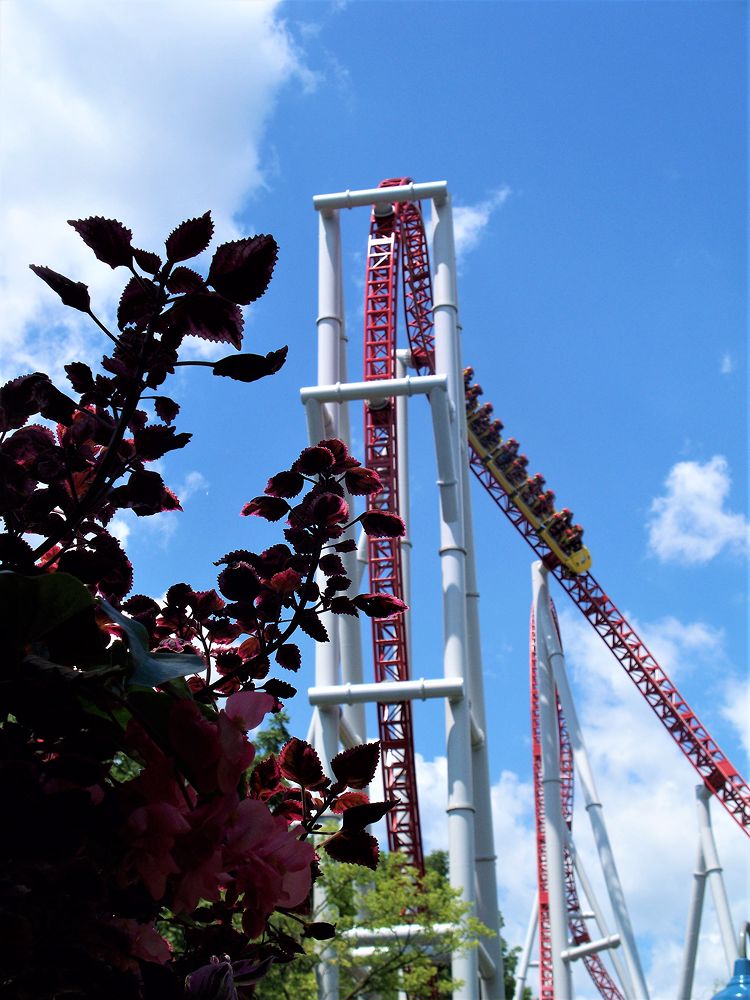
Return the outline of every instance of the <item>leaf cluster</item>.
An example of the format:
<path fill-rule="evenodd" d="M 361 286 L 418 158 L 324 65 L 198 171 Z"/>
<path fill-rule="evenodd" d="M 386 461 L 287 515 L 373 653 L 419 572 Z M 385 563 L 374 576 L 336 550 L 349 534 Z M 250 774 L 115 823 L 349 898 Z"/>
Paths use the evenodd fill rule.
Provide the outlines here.
<path fill-rule="evenodd" d="M 210 1000 L 249 995 L 274 962 L 287 962 L 301 950 L 300 938 L 327 938 L 333 929 L 312 917 L 308 895 L 318 871 L 318 854 L 375 869 L 379 850 L 367 829 L 392 803 L 370 803 L 364 791 L 377 767 L 378 745 L 354 748 L 334 757 L 329 779 L 312 746 L 293 737 L 251 769 L 256 752 L 247 735 L 297 691 L 275 671 L 298 671 L 302 654 L 292 639 L 298 628 L 319 642 L 328 641 L 324 613 L 386 617 L 403 613 L 406 605 L 389 594 L 352 594 L 342 555 L 352 550 L 355 522 L 371 535 L 397 538 L 405 529 L 399 518 L 380 510 L 353 517 L 348 497 L 376 495 L 381 482 L 336 440 L 320 441 L 275 475 L 241 513 L 283 523 L 283 540 L 265 550 L 236 549 L 217 560 L 217 586 L 206 591 L 175 582 L 161 601 L 132 591 L 133 571 L 125 550 L 109 528 L 118 509 L 149 517 L 181 509 L 179 499 L 150 465 L 192 438 L 174 426 L 181 407 L 161 388 L 179 364 L 210 367 L 216 376 L 250 383 L 280 370 L 287 347 L 263 355 L 238 353 L 208 363 L 182 360 L 183 341 L 188 335 L 241 350 L 245 307 L 266 292 L 278 254 L 273 236 L 253 236 L 217 247 L 205 277 L 185 264 L 206 251 L 214 233 L 209 213 L 178 225 L 159 254 L 134 247 L 131 231 L 118 221 L 94 217 L 70 223 L 100 261 L 129 275 L 119 303 L 116 330 L 110 330 L 93 311 L 88 287 L 44 266 L 32 268 L 66 305 L 88 315 L 112 345 L 96 372 L 82 360 L 65 366 L 70 388 L 61 391 L 43 372 L 25 374 L 0 387 L 0 624 L 3 640 L 0 668 L 0 793 L 11 806 L 0 831 L 0 999 L 33 1000 L 46 996 L 163 1000 L 188 994 Z M 270 919 L 281 912 L 295 922 L 296 935 L 276 929 Z M 322 815 L 341 815 L 340 827 L 321 834 Z"/>

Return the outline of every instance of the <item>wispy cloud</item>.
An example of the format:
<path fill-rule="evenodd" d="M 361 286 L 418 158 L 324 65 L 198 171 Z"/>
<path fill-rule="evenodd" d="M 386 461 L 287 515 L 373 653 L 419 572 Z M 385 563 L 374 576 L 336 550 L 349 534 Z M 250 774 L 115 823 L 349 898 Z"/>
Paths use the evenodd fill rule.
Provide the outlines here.
<path fill-rule="evenodd" d="M 456 252 L 459 259 L 476 248 L 495 211 L 507 201 L 511 194 L 511 189 L 507 185 L 503 185 L 492 193 L 489 197 L 473 205 L 455 205 L 453 211 Z"/>
<path fill-rule="evenodd" d="M 221 240 L 237 237 L 236 215 L 265 180 L 262 147 L 266 126 L 282 85 L 295 78 L 303 89 L 313 83 L 284 24 L 276 15 L 277 0 L 257 0 L 251 3 L 162 0 L 158 3 L 100 4 L 87 0 L 2 3 L 2 58 L 0 62 L 0 113 L 3 121 L 2 168 L 0 287 L 5 308 L 0 342 L 6 374 L 38 367 L 53 373 L 80 352 L 89 327 L 61 307 L 53 294 L 28 269 L 28 263 L 42 263 L 91 285 L 93 300 L 110 315 L 123 283 L 120 275 L 100 266 L 65 221 L 95 214 L 119 218 L 133 229 L 136 244 L 152 249 L 180 220 L 212 209 Z M 44 342 L 32 332 L 44 327 Z"/>
<path fill-rule="evenodd" d="M 722 356 L 720 366 L 720 373 L 723 375 L 728 375 L 732 373 L 734 369 L 733 358 L 727 351 Z"/>
<path fill-rule="evenodd" d="M 744 515 L 727 510 L 725 506 L 732 485 L 726 458 L 717 455 L 705 463 L 690 461 L 679 462 L 672 467 L 665 482 L 666 492 L 652 501 L 648 526 L 650 550 L 663 562 L 675 562 L 685 564 L 699 564 L 708 562 L 724 549 L 746 552 L 750 538 L 750 527 Z"/>

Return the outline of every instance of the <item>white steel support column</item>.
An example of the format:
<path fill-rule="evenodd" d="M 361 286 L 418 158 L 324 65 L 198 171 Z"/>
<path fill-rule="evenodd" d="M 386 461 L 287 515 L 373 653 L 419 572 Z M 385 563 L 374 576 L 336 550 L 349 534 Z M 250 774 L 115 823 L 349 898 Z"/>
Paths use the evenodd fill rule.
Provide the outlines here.
<path fill-rule="evenodd" d="M 540 562 L 534 562 L 533 571 L 539 582 L 539 612 L 537 626 L 543 638 L 572 745 L 574 761 L 613 912 L 616 930 L 620 937 L 629 980 L 624 984 L 630 995 L 641 1000 L 648 1000 L 648 991 L 640 960 L 623 890 L 603 815 L 603 807 L 599 798 L 567 676 L 563 651 L 551 613 L 546 571 Z"/>
<path fill-rule="evenodd" d="M 463 899 L 475 913 L 474 866 L 474 811 L 471 748 L 470 703 L 468 697 L 460 702 L 448 703 L 446 709 L 446 732 L 448 779 L 448 831 L 451 886 L 459 890 Z M 453 455 L 453 469 L 460 469 L 460 425 L 457 418 L 457 408 L 460 403 L 456 288 L 455 279 L 455 252 L 450 198 L 446 197 L 442 204 L 433 203 L 432 231 L 433 303 L 436 372 L 448 377 L 448 400 L 453 409 L 450 444 Z M 468 678 L 467 622 L 466 617 L 466 556 L 460 482 L 455 482 L 452 489 L 444 482 L 441 489 L 440 551 L 444 618 L 444 671 L 446 678 Z M 462 1000 L 479 1000 L 478 958 L 476 949 L 452 955 L 452 975 L 463 982 Z M 452 492 L 455 497 L 455 513 L 446 510 L 446 494 Z"/>
<path fill-rule="evenodd" d="M 326 384 L 340 381 L 340 371 L 342 319 L 342 279 L 339 212 L 332 211 L 319 216 L 318 316 L 317 321 L 318 349 L 318 382 Z M 339 681 L 339 647 L 337 623 L 334 615 L 322 616 L 330 637 L 330 642 L 316 644 L 315 677 L 317 686 L 336 685 Z M 326 771 L 330 773 L 329 762 L 339 749 L 339 712 L 336 706 L 321 706 L 315 710 L 318 714 L 315 748 Z M 322 438 L 338 436 L 338 404 L 322 404 L 312 401 L 306 404 L 311 445 Z M 339 1000 L 339 974 L 332 950 L 326 948 L 316 969 L 319 1000 Z M 314 903 L 320 919 L 326 919 L 329 913 L 325 890 L 318 882 L 314 888 Z"/>
<path fill-rule="evenodd" d="M 547 884 L 555 1000 L 574 1000 L 570 965 L 562 957 L 568 947 L 564 863 L 564 848 L 566 837 L 566 827 L 562 811 L 557 699 L 552 669 L 547 652 L 545 610 L 548 618 L 548 597 L 543 579 L 535 563 L 532 568 L 533 598 L 536 644 L 537 683 L 539 707 L 540 738 L 542 754 L 542 781 L 544 812 L 544 829 L 547 871 Z"/>
<path fill-rule="evenodd" d="M 610 932 L 604 914 L 573 841 L 569 833 L 567 844 L 585 899 L 593 916 L 597 929 L 603 938 L 610 937 Z M 621 958 L 618 950 L 613 950 L 610 956 L 626 1000 L 640 1000 L 637 996 L 633 994 L 626 968 Z"/>
<path fill-rule="evenodd" d="M 516 981 L 513 1000 L 523 1000 L 524 990 L 530 964 L 532 951 L 538 926 L 539 910 L 539 895 L 536 891 L 526 935 L 516 972 Z"/>
<path fill-rule="evenodd" d="M 700 840 L 706 877 L 711 890 L 729 975 L 732 975 L 734 963 L 739 956 L 738 941 L 733 928 L 731 913 L 723 877 L 723 870 L 719 859 L 711 823 L 709 803 L 711 793 L 705 785 L 701 785 L 696 788 L 696 795 Z"/>
<path fill-rule="evenodd" d="M 405 523 L 405 534 L 401 537 L 400 548 L 403 597 L 406 603 L 411 607 L 411 560 L 412 546 L 410 528 L 409 451 L 408 428 L 408 397 L 398 396 L 396 400 L 396 424 L 398 445 L 397 466 L 397 488 L 400 508 L 399 513 Z M 414 666 L 412 639 L 412 615 L 405 615 L 407 658 L 412 670 Z M 407 373 L 407 359 L 410 355 L 410 351 L 396 351 L 396 377 L 403 380 Z"/>
<path fill-rule="evenodd" d="M 693 886 L 688 917 L 681 975 L 677 996 L 682 1000 L 691 1000 L 697 951 L 705 896 L 706 872 L 702 846 L 699 842 L 695 868 L 693 874 Z M 698 792 L 704 786 L 698 786 Z"/>
<path fill-rule="evenodd" d="M 475 868 L 477 907 L 477 916 L 494 934 L 481 940 L 495 964 L 495 973 L 489 978 L 483 977 L 482 1000 L 505 1000 L 504 974 L 498 915 L 496 863 L 493 827 L 490 774 L 484 692 L 484 680 L 480 636 L 479 600 L 473 532 L 473 522 L 467 464 L 462 462 L 460 467 L 462 475 L 463 507 L 466 546 L 467 622 L 469 673 L 472 718 L 485 735 L 485 739 L 472 742 L 473 795 L 475 807 Z M 465 409 L 463 402 L 463 386 L 460 382 L 461 395 L 459 410 L 463 438 L 466 442 Z"/>

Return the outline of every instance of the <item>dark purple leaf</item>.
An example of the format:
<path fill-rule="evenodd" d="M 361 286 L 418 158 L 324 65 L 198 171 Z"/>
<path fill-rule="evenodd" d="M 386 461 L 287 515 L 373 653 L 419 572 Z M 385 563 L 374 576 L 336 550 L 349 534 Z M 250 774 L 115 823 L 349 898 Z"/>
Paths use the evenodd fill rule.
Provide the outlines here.
<path fill-rule="evenodd" d="M 314 475 L 332 468 L 334 461 L 334 454 L 326 447 L 316 445 L 304 449 L 292 467 L 294 471 L 297 471 L 305 475 Z"/>
<path fill-rule="evenodd" d="M 301 667 L 301 654 L 298 646 L 294 644 L 284 644 L 277 649 L 275 656 L 276 662 L 282 667 L 295 672 Z"/>
<path fill-rule="evenodd" d="M 214 363 L 213 374 L 217 376 L 229 377 L 234 380 L 249 383 L 278 372 L 285 362 L 288 350 L 286 346 L 265 356 L 254 354 L 244 354 L 228 356 Z"/>
<path fill-rule="evenodd" d="M 348 787 L 356 789 L 365 789 L 373 779 L 380 756 L 380 744 L 376 742 L 353 747 L 338 754 L 331 761 L 331 767 L 337 780 Z"/>
<path fill-rule="evenodd" d="M 405 529 L 403 520 L 396 514 L 379 510 L 371 510 L 361 515 L 360 520 L 363 528 L 368 536 L 381 537 L 399 537 L 404 535 Z"/>
<path fill-rule="evenodd" d="M 75 392 L 82 393 L 88 392 L 93 390 L 95 386 L 92 370 L 88 365 L 82 362 L 73 362 L 64 366 L 68 378 Z"/>
<path fill-rule="evenodd" d="M 328 578 L 326 585 L 326 592 L 330 594 L 339 591 L 347 591 L 351 585 L 351 581 L 347 576 L 335 574 Z"/>
<path fill-rule="evenodd" d="M 386 801 L 352 806 L 343 813 L 343 830 L 349 832 L 355 832 L 363 829 L 367 826 L 378 821 L 397 804 L 396 800 L 386 800 Z"/>
<path fill-rule="evenodd" d="M 363 495 L 374 494 L 382 490 L 382 484 L 379 475 L 373 470 L 363 467 L 348 470 L 345 474 L 345 481 L 346 487 L 350 494 L 355 495 Z"/>
<path fill-rule="evenodd" d="M 225 298 L 213 292 L 186 294 L 174 304 L 167 314 L 171 330 L 179 337 L 191 335 L 216 343 L 228 343 L 238 349 L 241 347 L 244 322 L 240 308 Z"/>
<path fill-rule="evenodd" d="M 304 936 L 312 938 L 316 940 L 328 940 L 336 937 L 336 928 L 334 924 L 318 921 L 305 924 L 304 929 Z"/>
<path fill-rule="evenodd" d="M 29 265 L 31 270 L 54 290 L 65 305 L 87 313 L 90 309 L 90 298 L 88 288 L 83 282 L 75 282 L 47 267 L 36 265 Z"/>
<path fill-rule="evenodd" d="M 216 566 L 242 561 L 248 562 L 252 564 L 257 557 L 255 553 L 243 549 L 241 550 L 234 550 L 214 562 L 215 567 Z"/>
<path fill-rule="evenodd" d="M 279 497 L 291 498 L 299 494 L 303 488 L 305 481 L 303 476 L 297 472 L 287 471 L 289 472 L 281 472 L 269 479 L 268 483 L 264 491 L 267 495 Z"/>
<path fill-rule="evenodd" d="M 202 216 L 185 221 L 176 228 L 166 240 L 167 259 L 173 263 L 189 259 L 196 256 L 206 249 L 213 235 L 214 228 L 209 211 Z"/>
<path fill-rule="evenodd" d="M 206 291 L 207 289 L 204 279 L 195 271 L 185 266 L 181 266 L 174 269 L 169 278 L 166 285 L 168 291 L 173 294 L 177 294 Z"/>
<path fill-rule="evenodd" d="M 240 601 L 251 602 L 260 592 L 260 582 L 253 568 L 246 562 L 242 561 L 231 564 L 218 575 L 218 585 L 222 594 L 231 601 Z"/>
<path fill-rule="evenodd" d="M 372 594 L 361 594 L 355 597 L 352 603 L 365 614 L 369 617 L 380 619 L 394 617 L 408 610 L 408 606 L 400 599 L 392 595 L 376 593 Z"/>
<path fill-rule="evenodd" d="M 325 627 L 316 613 L 312 609 L 302 613 L 299 618 L 299 627 L 309 636 L 319 642 L 325 642 L 329 641 L 329 636 Z"/>
<path fill-rule="evenodd" d="M 166 423 L 171 423 L 175 418 L 179 412 L 180 408 L 178 404 L 168 397 L 161 396 L 155 398 L 154 403 L 155 410 L 159 418 Z"/>
<path fill-rule="evenodd" d="M 133 254 L 131 243 L 133 233 L 117 220 L 112 220 L 101 217 L 91 217 L 84 220 L 68 220 L 68 224 L 74 228 L 85 242 L 94 252 L 97 258 L 114 269 L 119 266 L 131 266 Z"/>
<path fill-rule="evenodd" d="M 176 450 L 185 447 L 192 437 L 192 433 L 184 432 L 177 434 L 174 427 L 156 424 L 148 426 L 136 431 L 134 435 L 134 442 L 137 455 L 142 461 L 155 461 L 171 450 Z"/>
<path fill-rule="evenodd" d="M 118 325 L 121 329 L 128 325 L 145 326 L 152 318 L 158 306 L 157 301 L 156 286 L 149 279 L 133 277 L 129 280 L 121 296 L 118 306 L 117 317 Z"/>
<path fill-rule="evenodd" d="M 363 830 L 351 832 L 342 829 L 333 837 L 321 846 L 332 859 L 342 863 L 357 864 L 376 870 L 379 856 L 379 848 L 376 839 L 371 835 Z"/>
<path fill-rule="evenodd" d="M 133 248 L 133 256 L 137 265 L 144 271 L 150 274 L 155 275 L 159 270 L 161 266 L 161 258 L 156 254 L 151 252 Z"/>
<path fill-rule="evenodd" d="M 264 683 L 263 690 L 274 697 L 281 699 L 287 699 L 292 697 L 297 693 L 297 689 L 290 684 L 279 679 L 273 678 Z"/>
<path fill-rule="evenodd" d="M 260 496 L 255 498 L 243 506 L 241 513 L 242 516 L 259 516 L 270 521 L 279 521 L 289 510 L 289 504 L 283 498 L 264 496 Z"/>
<path fill-rule="evenodd" d="M 330 603 L 330 609 L 333 614 L 346 614 L 351 616 L 358 617 L 358 610 L 352 601 L 348 597 L 334 597 Z"/>
<path fill-rule="evenodd" d="M 293 736 L 283 747 L 278 757 L 279 770 L 284 777 L 308 789 L 322 789 L 331 783 L 324 773 L 319 757 L 311 745 Z"/>
<path fill-rule="evenodd" d="M 333 546 L 334 550 L 341 553 L 356 551 L 357 547 L 357 543 L 355 539 L 347 539 L 334 545 Z"/>
<path fill-rule="evenodd" d="M 39 412 L 45 418 L 67 426 L 71 425 L 76 409 L 76 405 L 74 401 L 59 390 L 50 382 L 39 382 L 35 389 L 35 394 L 39 403 Z"/>
<path fill-rule="evenodd" d="M 271 235 L 260 235 L 224 244 L 217 249 L 213 257 L 207 281 L 218 292 L 235 303 L 246 305 L 258 299 L 267 290 L 277 258 L 279 248 Z"/>
<path fill-rule="evenodd" d="M 328 576 L 335 575 L 343 575 L 347 572 L 339 555 L 335 554 L 328 554 L 320 558 L 319 566 L 322 572 Z"/>

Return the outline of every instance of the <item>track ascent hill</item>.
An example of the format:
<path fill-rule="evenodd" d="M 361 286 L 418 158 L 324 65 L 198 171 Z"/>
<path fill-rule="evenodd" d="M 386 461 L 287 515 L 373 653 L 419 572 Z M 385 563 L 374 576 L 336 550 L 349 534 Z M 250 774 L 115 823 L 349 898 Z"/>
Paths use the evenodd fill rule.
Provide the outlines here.
<path fill-rule="evenodd" d="M 568 594 L 617 659 L 708 788 L 721 802 L 738 825 L 750 836 L 750 788 L 680 694 L 636 632 L 589 571 L 592 557 L 582 542 L 583 528 L 571 524 L 572 514 L 567 509 L 557 512 L 554 508 L 554 493 L 543 489 L 545 482 L 540 475 L 528 477 L 526 456 L 518 455 L 519 444 L 512 437 L 504 442 L 500 435 L 504 425 L 498 420 L 491 421 L 492 404 L 479 405 L 482 388 L 473 383 L 473 369 L 467 368 L 464 372 L 470 468 L 485 489 Z"/>

